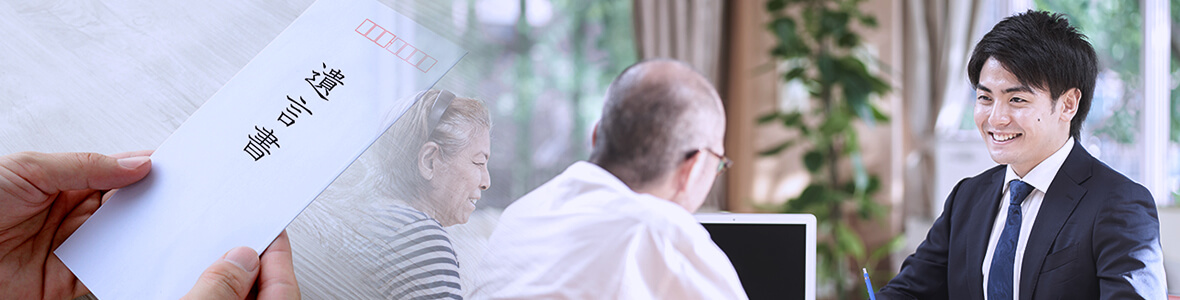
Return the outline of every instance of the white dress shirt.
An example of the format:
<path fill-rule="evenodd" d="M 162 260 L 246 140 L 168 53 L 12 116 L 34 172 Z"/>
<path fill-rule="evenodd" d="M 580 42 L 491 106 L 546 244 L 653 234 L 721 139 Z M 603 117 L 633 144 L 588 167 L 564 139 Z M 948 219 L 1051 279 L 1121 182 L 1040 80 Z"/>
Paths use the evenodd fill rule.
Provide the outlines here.
<path fill-rule="evenodd" d="M 747 299 L 734 268 L 727 257 L 712 241 L 708 233 L 688 211 L 672 202 L 649 195 L 636 193 L 609 172 L 589 162 L 577 162 L 555 178 L 516 201 L 505 210 L 497 227 L 489 238 L 487 252 L 473 274 L 474 298 L 514 299 Z"/>
<path fill-rule="evenodd" d="M 1063 163 L 1073 148 L 1074 142 L 1072 137 L 1053 154 L 1038 164 L 1022 178 L 1017 175 L 1010 165 L 1006 168 L 1006 175 L 1002 186 L 1003 192 L 998 202 L 1000 209 L 993 224 L 986 254 L 982 264 L 983 282 L 983 290 L 987 291 L 989 274 L 994 252 L 1007 220 L 1010 193 L 1008 185 L 1011 180 L 1022 180 L 1034 188 L 1021 204 L 1022 220 L 1014 258 L 1012 294 L 1014 299 L 1019 297 L 1020 282 L 1022 265 L 1026 244 L 1045 195 Z M 985 291 L 984 300 L 988 297 Z"/>

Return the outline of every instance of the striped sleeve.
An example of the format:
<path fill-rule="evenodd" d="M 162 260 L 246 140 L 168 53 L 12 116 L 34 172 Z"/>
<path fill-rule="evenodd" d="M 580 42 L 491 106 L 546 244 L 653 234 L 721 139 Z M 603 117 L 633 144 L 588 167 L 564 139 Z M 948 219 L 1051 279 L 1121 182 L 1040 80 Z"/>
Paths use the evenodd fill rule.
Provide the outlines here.
<path fill-rule="evenodd" d="M 458 261 L 449 236 L 440 223 L 421 212 L 408 208 L 399 206 L 378 212 L 382 218 L 380 226 L 373 226 L 376 232 L 373 237 L 380 245 L 376 245 L 380 253 L 371 277 L 387 299 L 462 299 Z"/>

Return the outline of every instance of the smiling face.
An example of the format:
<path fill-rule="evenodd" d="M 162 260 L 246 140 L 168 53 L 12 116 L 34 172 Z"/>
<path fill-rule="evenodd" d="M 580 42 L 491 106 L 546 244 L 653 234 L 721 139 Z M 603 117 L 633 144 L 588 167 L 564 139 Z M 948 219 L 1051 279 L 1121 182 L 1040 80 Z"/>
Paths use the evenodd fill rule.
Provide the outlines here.
<path fill-rule="evenodd" d="M 992 158 L 996 163 L 1010 165 L 1019 176 L 1024 176 L 1033 168 L 1060 148 L 1069 138 L 1070 122 L 1077 110 L 1077 104 L 1080 93 L 1077 88 L 1068 90 L 1054 102 L 1048 91 L 1023 84 L 997 60 L 989 58 L 980 71 L 974 115 L 974 119 Z"/>
<path fill-rule="evenodd" d="M 444 226 L 466 223 L 475 209 L 477 201 L 481 198 L 482 191 L 490 188 L 490 175 L 487 168 L 490 152 L 490 132 L 486 129 L 474 131 L 469 143 L 455 153 L 448 153 L 441 156 L 433 176 L 430 180 L 430 189 L 427 193 L 426 199 L 422 199 L 429 207 L 422 210 L 437 220 Z"/>

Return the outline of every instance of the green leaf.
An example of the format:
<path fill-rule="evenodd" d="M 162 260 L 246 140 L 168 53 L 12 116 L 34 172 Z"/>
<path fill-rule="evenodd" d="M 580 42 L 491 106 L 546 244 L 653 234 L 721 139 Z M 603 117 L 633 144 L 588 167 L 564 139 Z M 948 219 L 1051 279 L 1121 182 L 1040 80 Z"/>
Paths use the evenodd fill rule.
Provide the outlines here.
<path fill-rule="evenodd" d="M 860 22 L 869 28 L 875 28 L 879 25 L 877 20 L 874 16 L 870 15 L 862 15 L 860 18 Z"/>
<path fill-rule="evenodd" d="M 858 89 L 845 85 L 844 93 L 850 109 L 852 109 L 857 117 L 866 123 L 869 128 L 874 128 L 876 125 L 872 110 L 871 104 L 868 101 L 868 95 L 867 91 Z"/>
<path fill-rule="evenodd" d="M 867 81 L 867 77 L 871 77 L 871 75 L 867 72 L 867 68 L 863 61 L 854 56 L 850 55 L 839 57 L 837 61 L 845 72 L 850 73 L 863 80 Z"/>
<path fill-rule="evenodd" d="M 804 80 L 804 84 L 809 92 L 810 96 L 817 98 L 820 97 L 822 89 L 825 86 L 821 83 L 819 78 L 808 78 Z"/>
<path fill-rule="evenodd" d="M 823 254 L 828 254 L 833 252 L 833 250 L 830 244 L 825 242 L 822 242 L 817 244 L 817 252 Z M 830 256 L 826 256 L 824 257 L 828 257 Z"/>
<path fill-rule="evenodd" d="M 796 67 L 788 71 L 784 76 L 784 81 L 791 81 L 802 77 L 805 75 L 806 69 L 802 67 Z"/>
<path fill-rule="evenodd" d="M 778 154 L 784 150 L 793 146 L 794 142 L 793 140 L 791 141 L 787 141 L 783 142 L 776 146 L 772 148 L 758 153 L 759 156 L 772 156 Z"/>
<path fill-rule="evenodd" d="M 854 172 L 855 195 L 860 196 L 866 195 L 869 182 L 869 175 L 865 167 L 862 156 L 860 151 L 856 151 L 849 156 L 853 167 Z"/>
<path fill-rule="evenodd" d="M 780 44 L 780 45 L 773 47 L 770 52 L 771 56 L 776 57 L 785 57 L 787 54 L 788 50 Z"/>
<path fill-rule="evenodd" d="M 835 268 L 835 259 L 844 259 L 835 255 L 834 247 L 828 242 L 819 242 L 816 247 L 817 257 L 817 274 L 823 278 L 840 278 L 845 271 Z"/>
<path fill-rule="evenodd" d="M 865 258 L 866 252 L 864 244 L 859 235 L 845 224 L 838 224 L 834 233 L 839 251 L 851 256 L 858 260 L 862 260 Z"/>
<path fill-rule="evenodd" d="M 866 71 L 867 78 L 871 84 L 873 92 L 877 94 L 884 94 L 889 92 L 893 88 L 889 84 L 879 77 L 867 73 L 867 69 Z"/>
<path fill-rule="evenodd" d="M 778 43 L 772 51 L 772 54 L 781 58 L 788 59 L 804 56 L 806 56 L 810 50 L 798 34 L 797 24 L 791 17 L 781 16 L 775 19 L 769 26 L 771 31 L 778 37 Z"/>
<path fill-rule="evenodd" d="M 857 199 L 858 209 L 858 216 L 862 219 L 871 219 L 874 217 L 882 214 L 884 210 L 883 206 L 873 201 L 870 196 L 867 195 Z"/>
<path fill-rule="evenodd" d="M 873 115 L 873 119 L 880 122 L 889 122 L 890 120 L 889 116 L 887 115 L 883 112 L 875 105 L 870 105 Z"/>
<path fill-rule="evenodd" d="M 849 14 L 847 12 L 824 9 L 820 15 L 820 23 L 821 35 L 817 35 L 817 39 L 824 37 L 822 36 L 827 34 L 838 36 L 848 31 Z"/>
<path fill-rule="evenodd" d="M 775 111 L 764 115 L 758 118 L 756 123 L 760 125 L 768 123 L 777 119 L 780 118 L 781 114 L 779 112 Z"/>
<path fill-rule="evenodd" d="M 872 196 L 880 187 L 880 181 L 879 176 L 869 175 L 868 186 L 863 194 L 856 196 L 857 207 L 859 215 L 863 219 L 868 219 L 881 216 L 886 212 L 887 208 L 873 200 Z M 851 182 L 845 185 L 845 189 L 850 191 L 855 190 L 855 184 Z"/>
<path fill-rule="evenodd" d="M 791 17 L 781 16 L 774 19 L 770 25 L 770 29 L 780 38 L 779 42 L 781 43 L 787 41 L 792 40 L 797 38 L 797 28 L 796 23 Z"/>
<path fill-rule="evenodd" d="M 796 128 L 798 128 L 803 136 L 811 136 L 814 130 L 810 128 L 810 127 L 803 124 L 801 124 Z"/>
<path fill-rule="evenodd" d="M 871 77 L 866 72 L 863 63 L 853 57 L 850 56 L 840 59 L 840 65 L 845 71 L 844 75 L 840 79 L 843 93 L 849 107 L 854 113 L 870 127 L 875 127 L 875 122 L 868 98 L 872 91 L 872 85 L 871 80 L 865 77 Z"/>
<path fill-rule="evenodd" d="M 875 262 L 879 261 L 886 256 L 894 252 L 902 249 L 905 245 L 905 236 L 901 235 L 897 235 L 892 238 L 888 241 L 880 246 L 876 249 L 872 251 L 868 258 L 869 262 Z"/>
<path fill-rule="evenodd" d="M 874 175 L 870 174 L 868 187 L 866 188 L 866 192 L 867 194 L 871 194 L 875 193 L 880 190 L 881 185 L 881 181 L 879 177 Z"/>
<path fill-rule="evenodd" d="M 813 38 L 819 36 L 821 29 L 819 25 L 820 14 L 820 10 L 812 9 L 803 9 L 800 13 L 802 17 L 804 26 L 803 25 L 803 29 Z"/>
<path fill-rule="evenodd" d="M 820 168 L 822 168 L 825 163 L 825 156 L 821 152 L 816 150 L 812 150 L 807 152 L 804 156 L 804 164 L 807 169 L 812 173 L 818 172 Z"/>
<path fill-rule="evenodd" d="M 871 86 L 870 82 L 872 75 L 868 73 L 866 65 L 861 60 L 854 56 L 850 55 L 846 55 L 836 59 L 836 62 L 841 71 L 841 74 L 846 75 L 846 77 L 857 80 L 858 87 L 862 89 L 868 90 Z"/>
<path fill-rule="evenodd" d="M 844 151 L 843 153 L 850 156 L 861 151 L 859 140 L 859 132 L 855 126 L 847 126 L 842 133 L 845 141 L 843 149 Z"/>
<path fill-rule="evenodd" d="M 838 79 L 836 62 L 832 58 L 832 57 L 826 54 L 821 54 L 817 59 L 816 64 L 819 75 L 820 83 L 822 85 L 831 85 Z"/>
<path fill-rule="evenodd" d="M 777 11 L 782 9 L 786 7 L 786 1 L 784 0 L 769 0 L 766 4 L 766 10 L 771 11 Z"/>
<path fill-rule="evenodd" d="M 835 110 L 820 124 L 820 132 L 826 135 L 831 136 L 842 133 L 850 124 L 851 120 L 847 114 L 839 110 Z"/>
<path fill-rule="evenodd" d="M 811 212 L 815 214 L 818 220 L 821 216 L 826 217 L 827 213 L 826 210 L 829 197 L 827 187 L 813 183 L 808 186 L 799 196 L 791 200 L 786 203 L 786 212 Z"/>
<path fill-rule="evenodd" d="M 857 34 L 850 32 L 845 32 L 842 34 L 837 36 L 837 45 L 841 47 L 848 48 L 852 48 L 857 46 L 860 42 L 860 38 Z"/>
<path fill-rule="evenodd" d="M 780 119 L 785 127 L 796 127 L 801 130 L 805 131 L 806 127 L 802 120 L 802 114 L 796 111 L 780 116 Z"/>

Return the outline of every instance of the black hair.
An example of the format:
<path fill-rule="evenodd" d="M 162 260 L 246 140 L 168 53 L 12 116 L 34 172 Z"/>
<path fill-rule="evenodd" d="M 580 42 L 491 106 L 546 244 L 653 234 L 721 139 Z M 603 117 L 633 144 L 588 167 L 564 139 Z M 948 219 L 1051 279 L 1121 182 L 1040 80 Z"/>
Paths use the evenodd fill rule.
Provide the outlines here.
<path fill-rule="evenodd" d="M 1015 75 L 1022 84 L 1044 90 L 1048 90 L 1054 104 L 1061 95 L 1072 88 L 1081 90 L 1081 97 L 1078 102 L 1077 113 L 1071 121 L 1070 134 L 1076 140 L 1080 139 L 1080 131 L 1091 105 L 1098 70 L 1097 56 L 1094 49 L 1085 36 L 1069 23 L 1065 15 L 1031 10 L 1007 18 L 996 24 L 991 31 L 986 34 L 976 46 L 968 63 L 968 75 L 973 88 L 978 88 L 980 73 L 985 62 L 990 58 L 994 58 L 1008 71 Z"/>

